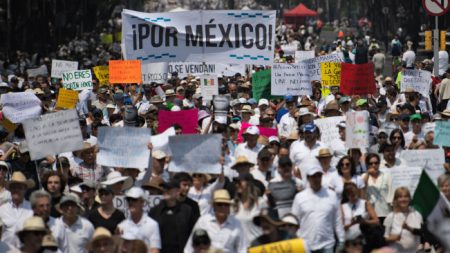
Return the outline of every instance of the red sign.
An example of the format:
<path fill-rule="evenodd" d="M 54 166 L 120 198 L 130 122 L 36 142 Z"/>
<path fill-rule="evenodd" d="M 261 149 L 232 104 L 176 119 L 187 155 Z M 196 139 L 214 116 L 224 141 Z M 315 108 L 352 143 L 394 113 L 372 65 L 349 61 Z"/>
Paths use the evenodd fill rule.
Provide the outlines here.
<path fill-rule="evenodd" d="M 198 122 L 198 109 L 191 109 L 193 110 L 170 111 L 160 110 L 158 116 L 158 132 L 161 133 L 175 124 L 181 125 L 183 135 L 184 134 L 197 134 Z"/>
<path fill-rule="evenodd" d="M 272 136 L 278 136 L 277 129 L 273 128 L 267 128 L 259 126 L 258 126 L 260 133 L 260 135 L 264 136 L 268 138 Z M 242 136 L 246 129 L 253 125 L 243 121 L 242 122 L 241 128 L 238 134 L 238 143 L 242 143 L 243 142 L 243 138 Z"/>
<path fill-rule="evenodd" d="M 343 94 L 348 95 L 364 95 L 371 94 L 375 93 L 376 89 L 374 73 L 374 67 L 373 63 L 359 64 L 354 64 L 342 63 L 341 72 L 341 83 L 340 90 Z"/>

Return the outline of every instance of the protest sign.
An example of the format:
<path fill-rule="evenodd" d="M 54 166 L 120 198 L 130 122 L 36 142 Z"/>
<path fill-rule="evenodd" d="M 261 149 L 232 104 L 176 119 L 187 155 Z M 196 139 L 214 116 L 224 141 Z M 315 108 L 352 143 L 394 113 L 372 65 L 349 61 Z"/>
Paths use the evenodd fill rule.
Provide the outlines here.
<path fill-rule="evenodd" d="M 445 162 L 445 157 L 444 150 L 440 149 L 423 149 L 421 150 L 403 150 L 401 153 L 400 158 L 404 160 L 408 166 L 415 166 L 420 167 L 425 169 L 427 173 L 433 181 L 437 184 L 437 178 L 445 172 L 443 165 Z"/>
<path fill-rule="evenodd" d="M 227 76 L 233 76 L 237 73 L 244 75 L 245 71 L 245 64 L 233 64 L 214 62 L 203 63 L 201 62 L 170 62 L 168 66 L 168 72 L 170 73 L 177 72 L 179 78 L 183 78 L 189 75 L 196 76 L 208 74 L 211 75 L 217 75 L 218 77 Z"/>
<path fill-rule="evenodd" d="M 280 64 L 282 63 L 273 64 L 272 68 L 271 85 L 271 95 L 312 95 L 312 90 L 310 77 L 308 73 L 308 66 L 303 62 L 292 64 Z"/>
<path fill-rule="evenodd" d="M 48 70 L 46 65 L 41 65 L 40 67 L 32 69 L 28 69 L 26 70 L 28 77 L 35 77 L 39 75 L 46 76 L 44 77 L 48 76 Z"/>
<path fill-rule="evenodd" d="M 75 108 L 76 105 L 78 101 L 78 92 L 73 90 L 69 90 L 62 88 L 60 88 L 58 94 L 56 105 L 57 108 L 71 109 Z"/>
<path fill-rule="evenodd" d="M 169 171 L 172 172 L 205 173 L 210 174 L 221 174 L 221 166 L 219 162 L 221 155 L 222 134 L 206 134 L 204 135 L 178 135 L 169 137 L 169 145 L 172 152 L 172 158 L 169 164 Z"/>
<path fill-rule="evenodd" d="M 6 118 L 1 115 L 0 124 L 3 128 L 7 130 L 8 133 L 10 133 L 14 132 L 17 127 L 17 125 L 16 125 Z"/>
<path fill-rule="evenodd" d="M 218 84 L 218 80 L 217 76 L 209 75 L 204 75 L 200 76 L 200 83 L 201 93 L 204 100 L 212 100 L 214 96 L 219 94 Z"/>
<path fill-rule="evenodd" d="M 296 51 L 295 54 L 295 62 L 298 62 L 296 63 L 306 60 L 311 59 L 315 57 L 315 51 Z"/>
<path fill-rule="evenodd" d="M 157 63 L 154 63 L 142 64 L 142 82 L 145 84 L 149 84 L 153 82 L 158 83 L 165 83 L 168 79 L 169 72 L 168 69 L 168 63 L 166 62 L 161 62 Z"/>
<path fill-rule="evenodd" d="M 437 121 L 436 124 L 435 128 L 433 144 L 443 146 L 450 147 L 450 121 Z"/>
<path fill-rule="evenodd" d="M 142 83 L 142 77 L 141 60 L 109 60 L 109 81 L 111 84 L 122 83 Z"/>
<path fill-rule="evenodd" d="M 168 144 L 169 142 L 169 136 L 173 136 L 177 134 L 176 133 L 174 127 L 170 127 L 160 134 L 151 136 L 151 142 L 153 146 L 153 151 L 160 150 L 164 152 L 169 155 L 171 155 L 171 152 Z"/>
<path fill-rule="evenodd" d="M 303 239 L 291 239 L 289 240 L 285 240 L 277 242 L 265 244 L 258 246 L 252 247 L 248 249 L 248 253 L 273 253 L 277 252 L 282 253 L 307 253 L 306 248 Z"/>
<path fill-rule="evenodd" d="M 122 10 L 122 34 L 123 52 L 125 59 L 132 59 L 141 60 L 145 63 L 166 61 L 171 62 L 175 61 L 192 62 L 212 62 L 258 64 L 270 65 L 273 61 L 273 53 L 275 44 L 275 29 L 276 11 L 258 11 L 222 10 L 218 11 L 206 10 L 160 13 L 145 13 L 129 10 Z"/>
<path fill-rule="evenodd" d="M 369 147 L 369 111 L 356 111 L 354 112 L 347 112 L 346 115 L 346 148 L 358 148 L 363 149 Z"/>
<path fill-rule="evenodd" d="M 184 134 L 196 134 L 198 126 L 198 109 L 192 109 L 190 110 L 174 111 L 170 111 L 160 110 L 158 114 L 158 123 L 159 121 L 158 130 L 159 133 L 163 132 L 167 129 L 175 124 L 181 125 L 183 135 Z"/>
<path fill-rule="evenodd" d="M 9 119 L 13 123 L 20 123 L 25 120 L 38 117 L 41 113 L 41 102 L 37 96 L 33 93 L 27 92 L 17 92 L 13 93 L 9 93 L 3 94 L 1 96 L 0 102 L 3 106 L 2 110 L 3 116 Z"/>
<path fill-rule="evenodd" d="M 252 75 L 252 88 L 253 98 L 257 101 L 262 98 L 270 99 L 271 97 L 270 92 L 271 94 L 271 70 L 269 69 L 268 69 L 256 72 Z"/>
<path fill-rule="evenodd" d="M 88 70 L 77 70 L 64 72 L 62 73 L 62 77 L 63 85 L 65 89 L 77 90 L 92 89 L 93 87 L 91 70 L 87 69 Z"/>
<path fill-rule="evenodd" d="M 329 54 L 327 55 L 319 56 L 314 58 L 302 61 L 302 62 L 307 64 L 308 71 L 310 78 L 311 81 L 317 80 L 320 81 L 321 79 L 321 67 L 320 63 L 325 62 L 341 62 L 343 61 L 343 57 L 339 54 Z"/>
<path fill-rule="evenodd" d="M 320 64 L 321 72 L 321 76 L 322 86 L 339 86 L 340 84 L 341 64 L 340 62 L 323 62 L 321 63 Z"/>
<path fill-rule="evenodd" d="M 100 35 L 101 43 L 104 44 L 108 45 L 112 44 L 113 40 L 113 35 L 111 34 L 102 34 Z"/>
<path fill-rule="evenodd" d="M 341 73 L 340 90 L 343 94 L 348 95 L 362 95 L 373 94 L 376 90 L 374 72 L 374 67 L 373 63 L 357 64 L 341 63 Z"/>
<path fill-rule="evenodd" d="M 97 66 L 93 68 L 94 73 L 97 78 L 98 80 L 99 78 L 99 84 L 102 85 L 108 85 L 109 83 L 109 66 Z"/>
<path fill-rule="evenodd" d="M 268 138 L 272 136 L 277 136 L 278 134 L 277 129 L 275 128 L 269 128 L 258 126 L 257 126 L 260 132 L 260 135 Z M 244 121 L 242 121 L 241 127 L 239 132 L 238 135 L 238 143 L 242 143 L 243 142 L 243 138 L 242 136 L 248 127 L 252 126 L 254 126 Z"/>
<path fill-rule="evenodd" d="M 150 195 L 146 194 L 144 197 L 145 201 L 143 209 L 146 214 L 152 208 L 159 204 L 163 199 L 164 199 L 162 195 Z M 126 201 L 126 199 L 124 195 L 118 195 L 120 196 L 115 195 L 113 201 L 113 206 L 117 209 L 121 211 L 127 216 L 128 214 L 128 205 Z"/>
<path fill-rule="evenodd" d="M 76 110 L 67 110 L 46 114 L 34 119 L 29 119 L 23 122 L 23 126 L 26 139 L 30 154 L 31 159 L 36 160 L 51 155 L 83 149 L 83 140 L 79 122 L 78 115 Z"/>
<path fill-rule="evenodd" d="M 147 146 L 150 140 L 151 134 L 151 130 L 147 128 L 123 127 L 119 128 L 113 127 L 100 127 L 98 131 L 98 143 L 100 150 L 97 156 L 97 163 L 105 166 L 129 168 L 147 168 L 150 156 L 150 151 Z"/>
<path fill-rule="evenodd" d="M 422 168 L 420 167 L 402 166 L 397 166 L 386 170 L 387 172 L 388 170 L 391 175 L 392 179 L 392 189 L 396 189 L 399 187 L 406 187 L 409 189 L 410 193 L 414 193 L 419 181 L 421 173 L 422 173 Z"/>
<path fill-rule="evenodd" d="M 52 78 L 62 78 L 62 73 L 65 72 L 75 70 L 79 69 L 78 68 L 78 62 L 76 61 L 55 60 L 52 60 L 51 75 Z"/>
<path fill-rule="evenodd" d="M 281 50 L 283 50 L 284 54 L 284 56 L 295 56 L 295 54 L 297 50 L 297 46 L 285 45 L 281 45 Z"/>
<path fill-rule="evenodd" d="M 340 122 L 345 120 L 345 116 L 336 116 L 334 117 L 330 117 L 318 119 L 314 120 L 314 122 L 320 130 L 321 135 L 320 140 L 324 143 L 331 147 L 333 141 L 340 138 L 339 133 L 338 127 L 335 126 Z"/>
<path fill-rule="evenodd" d="M 422 70 L 416 70 L 404 69 L 401 78 L 401 91 L 403 92 L 408 88 L 412 88 L 417 92 L 421 94 L 426 97 L 428 97 L 430 92 L 430 86 L 432 81 L 431 72 Z"/>

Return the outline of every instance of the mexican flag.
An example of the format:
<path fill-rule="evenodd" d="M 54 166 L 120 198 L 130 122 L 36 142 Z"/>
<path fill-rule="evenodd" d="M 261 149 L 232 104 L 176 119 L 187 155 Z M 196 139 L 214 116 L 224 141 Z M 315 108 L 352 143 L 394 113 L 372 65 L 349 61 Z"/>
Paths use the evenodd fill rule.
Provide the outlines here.
<path fill-rule="evenodd" d="M 210 78 L 206 78 L 202 81 L 204 81 L 204 85 L 207 86 L 214 86 L 214 79 Z"/>

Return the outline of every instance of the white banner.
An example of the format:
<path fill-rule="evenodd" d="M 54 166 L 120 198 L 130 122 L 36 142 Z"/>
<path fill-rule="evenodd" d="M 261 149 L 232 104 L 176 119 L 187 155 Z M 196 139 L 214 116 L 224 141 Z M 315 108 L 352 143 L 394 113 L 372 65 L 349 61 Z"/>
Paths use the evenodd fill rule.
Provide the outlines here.
<path fill-rule="evenodd" d="M 151 142 L 153 146 L 153 150 L 156 151 L 156 150 L 160 150 L 164 152 L 168 155 L 171 156 L 172 153 L 171 152 L 169 146 L 169 136 L 175 136 L 176 134 L 174 127 L 167 128 L 164 132 L 157 135 L 155 135 L 151 136 Z"/>
<path fill-rule="evenodd" d="M 178 73 L 178 77 L 181 78 L 187 77 L 189 75 L 195 76 L 207 74 L 213 75 L 217 75 L 218 77 L 227 76 L 234 76 L 237 72 L 244 76 L 246 71 L 245 64 L 238 64 L 216 63 L 208 62 L 210 63 L 192 62 L 169 62 L 168 73 L 176 72 Z"/>
<path fill-rule="evenodd" d="M 41 65 L 40 67 L 32 69 L 28 69 L 26 70 L 28 77 L 35 77 L 39 75 L 46 76 L 44 77 L 48 76 L 48 70 L 46 65 Z"/>
<path fill-rule="evenodd" d="M 52 66 L 51 73 L 51 77 L 56 78 L 62 78 L 62 73 L 65 72 L 75 70 L 79 69 L 78 68 L 78 62 L 76 61 L 55 60 L 52 60 Z"/>
<path fill-rule="evenodd" d="M 31 160 L 36 160 L 51 155 L 83 149 L 83 140 L 81 130 L 80 128 L 78 115 L 76 110 L 65 110 L 54 113 L 45 114 L 38 118 L 27 120 L 23 122 L 23 126 L 30 154 Z"/>
<path fill-rule="evenodd" d="M 333 149 L 332 145 L 333 141 L 340 138 L 339 134 L 339 130 L 336 126 L 339 122 L 344 121 L 345 121 L 345 117 L 343 116 L 337 116 L 333 117 L 330 117 L 319 119 L 314 120 L 314 123 L 319 127 L 321 134 L 321 138 L 319 139 Z"/>
<path fill-rule="evenodd" d="M 148 213 L 149 210 L 157 205 L 164 199 L 162 195 L 148 195 L 146 194 L 145 198 L 144 209 L 143 207 L 145 213 Z M 123 212 L 126 217 L 129 213 L 128 210 L 128 206 L 124 195 L 119 195 L 121 196 L 114 196 L 113 202 L 113 206 L 117 209 Z"/>
<path fill-rule="evenodd" d="M 204 100 L 212 100 L 214 95 L 219 95 L 218 88 L 218 78 L 217 76 L 209 75 L 204 75 L 200 76 L 200 83 L 201 93 Z"/>
<path fill-rule="evenodd" d="M 64 72 L 62 73 L 62 77 L 63 85 L 65 89 L 77 90 L 92 89 L 93 87 L 92 78 L 92 74 L 90 69 L 85 69 L 87 70 L 76 70 Z"/>
<path fill-rule="evenodd" d="M 315 57 L 315 51 L 296 51 L 295 54 L 295 62 L 300 62 L 305 60 L 312 59 Z"/>
<path fill-rule="evenodd" d="M 166 62 L 161 62 L 157 63 L 154 63 L 142 64 L 142 80 L 144 84 L 149 84 L 153 82 L 161 84 L 164 84 L 168 79 L 169 74 L 168 67 L 168 63 Z"/>
<path fill-rule="evenodd" d="M 402 166 L 398 166 L 388 169 L 386 169 L 387 173 L 390 173 L 392 178 L 392 185 L 393 191 L 398 188 L 403 186 L 408 188 L 412 196 L 414 194 L 415 190 L 416 189 L 419 182 L 420 176 L 422 172 L 422 168 L 418 167 Z"/>
<path fill-rule="evenodd" d="M 308 73 L 308 65 L 302 62 L 298 63 L 292 64 L 287 64 L 281 63 L 273 64 L 272 68 L 271 79 L 271 95 L 312 95 L 312 90 L 311 81 L 310 77 Z"/>
<path fill-rule="evenodd" d="M 222 135 L 218 134 L 208 134 L 204 135 L 185 135 L 169 136 L 169 145 L 173 155 L 170 163 L 169 164 L 169 171 L 172 172 L 205 173 L 212 174 L 221 174 L 221 166 L 219 162 L 221 155 L 221 151 Z"/>
<path fill-rule="evenodd" d="M 97 156 L 97 163 L 101 165 L 113 167 L 136 168 L 148 168 L 148 166 L 150 155 L 150 151 L 147 146 L 150 140 L 151 134 L 151 130 L 147 128 L 123 127 L 116 128 L 112 127 L 100 127 L 98 131 L 98 142 L 100 150 Z"/>
<path fill-rule="evenodd" d="M 319 56 L 314 58 L 302 61 L 302 62 L 307 64 L 308 65 L 308 69 L 311 81 L 317 80 L 320 81 L 321 79 L 321 68 L 320 63 L 325 62 L 341 62 L 343 61 L 343 57 L 339 54 L 329 54 L 327 55 Z"/>
<path fill-rule="evenodd" d="M 369 147 L 369 111 L 356 111 L 354 112 L 346 112 L 346 148 L 357 148 L 364 149 Z"/>
<path fill-rule="evenodd" d="M 297 52 L 297 48 L 296 46 L 286 45 L 281 45 L 281 50 L 283 50 L 284 54 L 284 56 L 295 56 L 296 50 Z"/>
<path fill-rule="evenodd" d="M 144 63 L 165 61 L 202 62 L 240 63 L 247 64 L 258 64 L 271 65 L 273 61 L 275 41 L 275 29 L 276 11 L 254 11 L 226 10 L 216 11 L 206 10 L 164 13 L 146 13 L 129 10 L 122 10 L 122 38 L 124 58 L 128 60 L 137 59 Z"/>
<path fill-rule="evenodd" d="M 422 70 L 414 70 L 406 69 L 402 71 L 401 80 L 401 91 L 403 92 L 408 88 L 412 88 L 417 92 L 421 94 L 426 97 L 428 97 L 429 96 L 431 81 L 432 83 L 431 72 Z"/>
<path fill-rule="evenodd" d="M 423 149 L 421 150 L 403 150 L 401 153 L 400 158 L 406 162 L 408 166 L 418 166 L 426 169 L 427 173 L 433 181 L 437 184 L 437 178 L 441 175 L 445 173 L 445 169 L 442 167 L 445 162 L 445 154 L 443 149 Z"/>
<path fill-rule="evenodd" d="M 3 105 L 2 110 L 3 115 L 7 118 L 14 123 L 20 123 L 25 120 L 35 118 L 41 115 L 42 108 L 41 107 L 41 102 L 37 96 L 33 93 L 29 92 L 16 92 L 14 93 L 7 93 L 1 95 L 0 103 Z"/>

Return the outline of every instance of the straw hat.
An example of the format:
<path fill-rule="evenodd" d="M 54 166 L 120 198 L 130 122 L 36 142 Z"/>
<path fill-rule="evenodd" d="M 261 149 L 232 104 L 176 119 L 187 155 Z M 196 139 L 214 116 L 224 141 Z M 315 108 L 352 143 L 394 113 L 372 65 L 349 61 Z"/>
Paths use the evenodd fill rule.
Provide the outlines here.
<path fill-rule="evenodd" d="M 254 164 L 250 162 L 249 161 L 247 157 L 245 156 L 238 156 L 235 162 L 231 167 L 232 169 L 236 169 L 237 166 L 247 165 L 251 167 L 255 165 Z"/>
<path fill-rule="evenodd" d="M 164 102 L 160 96 L 158 95 L 154 95 L 156 96 L 152 96 L 149 102 L 152 104 L 164 103 L 162 102 Z"/>
<path fill-rule="evenodd" d="M 218 189 L 220 190 L 216 190 L 213 194 L 213 203 L 221 203 L 232 204 L 233 201 L 232 201 L 228 191 L 224 189 Z"/>
<path fill-rule="evenodd" d="M 25 185 L 29 189 L 33 188 L 35 186 L 35 182 L 31 179 L 27 179 L 22 172 L 18 171 L 17 171 L 13 173 L 11 179 L 5 183 L 8 190 L 11 184 L 21 184 Z"/>
<path fill-rule="evenodd" d="M 106 239 L 110 240 L 111 244 L 115 243 L 114 242 L 112 235 L 110 231 L 103 227 L 98 227 L 94 232 L 92 239 L 86 246 L 86 250 L 87 248 L 89 252 L 93 250 L 93 244 L 97 241 L 102 239 Z"/>
<path fill-rule="evenodd" d="M 441 114 L 441 116 L 443 116 L 450 117 L 450 109 L 445 109 Z"/>
<path fill-rule="evenodd" d="M 325 158 L 332 157 L 332 155 L 329 150 L 328 148 L 322 148 L 324 149 L 320 149 L 318 155 L 318 156 L 315 157 L 317 158 Z"/>
<path fill-rule="evenodd" d="M 285 225 L 283 222 L 279 221 L 279 220 L 275 211 L 268 209 L 263 209 L 259 215 L 254 217 L 253 219 L 253 223 L 257 226 L 261 226 L 261 221 L 263 220 L 275 226 L 280 226 Z"/>
<path fill-rule="evenodd" d="M 25 232 L 33 231 L 43 232 L 47 232 L 47 229 L 44 222 L 42 218 L 37 216 L 33 216 L 25 220 L 25 221 L 21 230 L 17 231 L 16 234 L 20 237 L 21 234 Z"/>
<path fill-rule="evenodd" d="M 70 193 L 70 194 L 65 195 L 63 196 L 58 204 L 57 203 L 55 207 L 61 214 L 62 212 L 61 207 L 64 203 L 71 202 L 75 203 L 79 208 L 80 210 L 78 211 L 83 212 L 84 212 L 84 207 L 81 205 L 79 197 L 75 194 Z"/>
<path fill-rule="evenodd" d="M 53 249 L 51 250 L 56 250 L 58 249 L 58 245 L 55 238 L 50 234 L 48 234 L 44 236 L 42 243 L 42 248 Z"/>
<path fill-rule="evenodd" d="M 253 116 L 254 112 L 250 105 L 244 105 L 241 110 L 241 113 L 251 113 Z"/>
<path fill-rule="evenodd" d="M 157 190 L 161 192 L 161 195 L 164 191 L 163 187 L 162 189 L 162 184 L 164 183 L 163 179 L 160 177 L 152 177 L 149 181 L 141 185 L 141 188 L 146 189 L 146 190 L 153 189 Z"/>
<path fill-rule="evenodd" d="M 113 185 L 120 182 L 123 182 L 122 188 L 121 190 L 123 191 L 130 188 L 133 184 L 131 177 L 127 176 L 122 176 L 120 172 L 116 171 L 113 171 L 108 174 L 105 181 L 101 182 L 102 185 Z"/>
<path fill-rule="evenodd" d="M 338 110 L 340 109 L 339 104 L 335 101 L 337 100 L 333 100 L 328 103 L 326 105 L 324 109 L 324 111 L 335 110 L 339 111 Z"/>

